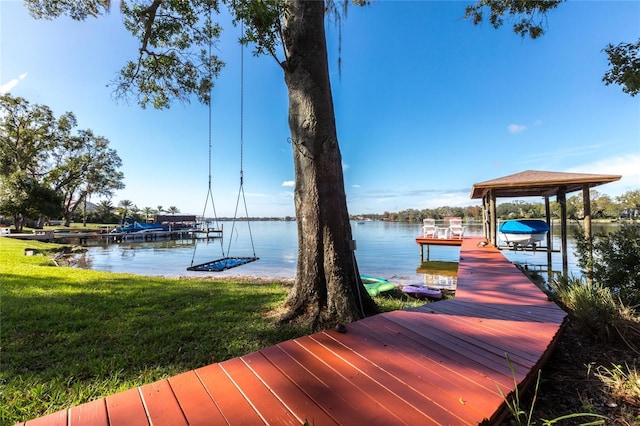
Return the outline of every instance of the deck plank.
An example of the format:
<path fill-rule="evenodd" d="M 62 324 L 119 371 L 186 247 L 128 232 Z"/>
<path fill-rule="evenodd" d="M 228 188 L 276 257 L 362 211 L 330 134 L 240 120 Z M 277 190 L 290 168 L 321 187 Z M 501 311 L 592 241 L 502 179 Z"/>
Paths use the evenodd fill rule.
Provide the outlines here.
<path fill-rule="evenodd" d="M 251 404 L 245 399 L 243 395 L 233 382 L 222 369 L 219 364 L 210 364 L 212 365 L 197 369 L 196 373 L 200 379 L 209 395 L 211 396 L 228 424 L 239 425 L 250 425 L 265 424 L 265 421 L 259 415 Z"/>
<path fill-rule="evenodd" d="M 316 341 L 315 335 L 308 339 L 301 339 L 296 341 L 303 349 L 311 353 L 338 374 L 348 380 L 364 393 L 375 395 L 376 402 L 380 404 L 383 400 L 385 405 L 396 413 L 402 413 L 402 421 L 411 424 L 441 424 L 443 418 L 450 417 L 448 412 L 460 410 L 459 403 L 446 398 L 436 398 L 440 404 L 435 403 L 417 390 L 398 382 L 398 378 L 390 375 L 384 370 L 377 369 L 372 365 L 357 358 L 351 351 L 344 347 L 333 346 L 334 351 Z M 477 414 L 459 413 L 456 424 L 473 424 L 473 419 L 477 418 Z M 407 374 L 413 380 L 416 376 L 415 372 Z M 424 409 L 427 404 L 432 405 L 430 410 Z"/>
<path fill-rule="evenodd" d="M 242 392 L 244 397 L 248 400 L 264 420 L 267 424 L 288 425 L 300 424 L 305 421 L 297 419 L 287 408 L 264 384 L 243 361 L 241 358 L 235 358 L 221 363 L 220 366 L 239 388 Z"/>
<path fill-rule="evenodd" d="M 109 426 L 105 399 L 99 399 L 91 402 L 72 407 L 69 412 L 68 426 L 74 426 L 82 425 L 91 426 Z"/>
<path fill-rule="evenodd" d="M 68 410 L 62 410 L 57 412 L 56 412 L 37 418 L 25 422 L 25 426 L 68 426 Z"/>
<path fill-rule="evenodd" d="M 219 424 L 226 422 L 220 411 L 202 384 L 197 374 L 193 371 L 191 371 L 169 378 L 168 380 L 178 403 L 189 425 L 196 425 Z"/>
<path fill-rule="evenodd" d="M 385 380 L 385 384 L 392 390 L 399 384 L 404 388 L 411 389 L 429 401 L 422 408 L 432 416 L 443 407 L 448 407 L 447 415 L 437 417 L 440 424 L 453 424 L 462 420 L 458 414 L 468 408 L 481 415 L 479 418 L 490 415 L 495 407 L 496 401 L 500 396 L 495 384 L 480 375 L 475 371 L 467 368 L 463 369 L 452 368 L 445 360 L 424 352 L 421 346 L 417 351 L 414 346 L 400 335 L 386 339 L 377 335 L 372 338 L 365 338 L 372 335 L 366 327 L 358 328 L 349 328 L 347 335 L 339 339 L 329 333 L 313 336 L 321 343 L 328 346 L 342 345 L 348 347 L 355 355 L 349 360 L 360 365 L 367 361 L 371 366 L 387 373 L 390 377 Z M 355 356 L 362 357 L 359 361 Z M 369 356 L 373 352 L 376 356 Z"/>
<path fill-rule="evenodd" d="M 260 351 L 242 357 L 243 361 L 270 390 L 283 404 L 303 422 L 307 420 L 310 424 L 325 425 L 338 424 L 337 420 L 332 417 L 319 406 L 281 371 Z"/>
<path fill-rule="evenodd" d="M 337 374 L 332 375 L 329 369 L 325 366 L 319 367 L 320 362 L 314 362 L 314 357 L 310 354 L 303 352 L 296 355 L 296 345 L 291 347 L 290 341 L 267 348 L 262 351 L 280 370 L 319 406 L 333 417 L 340 424 L 347 424 L 357 418 L 361 424 L 379 424 L 387 418 L 387 423 L 391 422 L 399 424 L 403 422 L 383 408 L 365 393 Z M 284 347 L 294 352 L 292 355 Z"/>
<path fill-rule="evenodd" d="M 154 426 L 179 426 L 188 424 L 167 379 L 159 381 L 139 387 L 140 394 L 150 422 Z"/>
<path fill-rule="evenodd" d="M 418 356 L 410 358 L 400 357 L 398 348 L 403 345 L 399 341 L 395 343 L 393 354 L 383 345 L 373 340 L 364 343 L 359 339 L 351 339 L 352 346 L 345 345 L 345 338 L 336 341 L 329 333 L 313 335 L 313 339 L 327 350 L 337 354 L 363 374 L 383 386 L 403 402 L 427 415 L 431 423 L 438 424 L 475 424 L 474 420 L 482 417 L 482 412 L 473 405 L 468 405 L 462 396 L 462 386 L 451 388 L 451 380 L 441 373 L 442 367 L 431 360 L 425 361 Z M 400 410 L 402 405 L 384 398 Z M 357 335 L 358 331 L 351 328 L 348 333 Z M 419 424 L 424 424 L 424 418 Z M 408 410 L 402 410 L 403 414 Z"/>
<path fill-rule="evenodd" d="M 148 419 L 138 388 L 132 388 L 132 389 L 112 395 L 106 397 L 106 406 L 110 425 L 113 425 L 144 426 L 150 425 Z"/>

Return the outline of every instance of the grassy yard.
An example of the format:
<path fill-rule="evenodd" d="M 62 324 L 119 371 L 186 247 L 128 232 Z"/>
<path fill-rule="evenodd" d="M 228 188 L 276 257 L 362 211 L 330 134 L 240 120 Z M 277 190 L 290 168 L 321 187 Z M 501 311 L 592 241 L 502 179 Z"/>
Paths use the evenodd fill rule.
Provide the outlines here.
<path fill-rule="evenodd" d="M 0 380 L 0 420 L 3 425 L 25 420 L 208 364 L 244 354 L 308 332 L 304 327 L 280 327 L 266 315 L 284 301 L 287 289 L 278 283 L 242 283 L 148 277 L 56 267 L 46 255 L 24 256 L 24 248 L 47 249 L 53 245 L 0 238 L 0 337 L 1 357 Z"/>

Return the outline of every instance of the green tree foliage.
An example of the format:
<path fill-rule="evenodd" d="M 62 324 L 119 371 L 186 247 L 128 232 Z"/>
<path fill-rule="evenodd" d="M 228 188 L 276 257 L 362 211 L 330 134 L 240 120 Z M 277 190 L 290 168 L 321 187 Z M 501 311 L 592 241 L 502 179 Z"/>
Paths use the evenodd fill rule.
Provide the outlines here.
<path fill-rule="evenodd" d="M 529 36 L 534 39 L 539 37 L 544 34 L 544 28 L 546 13 L 550 10 L 558 6 L 563 0 L 521 0 L 517 1 L 509 0 L 479 0 L 475 4 L 467 6 L 465 14 L 465 18 L 471 18 L 474 24 L 479 24 L 488 18 L 489 21 L 494 28 L 500 28 L 504 23 L 504 17 L 509 16 L 514 17 L 513 22 L 513 31 L 523 37 Z"/>
<path fill-rule="evenodd" d="M 578 263 L 584 274 L 594 282 L 609 289 L 615 297 L 619 297 L 625 306 L 640 307 L 640 224 L 622 224 L 620 228 L 614 232 L 598 234 L 588 240 L 579 229 L 575 234 Z"/>
<path fill-rule="evenodd" d="M 15 172 L 8 175 L 4 175 L 0 176 L 0 212 L 13 217 L 15 229 L 20 232 L 25 224 L 27 218 L 39 218 L 42 216 L 56 216 L 62 213 L 62 197 L 59 193 L 27 176 L 25 172 Z"/>
<path fill-rule="evenodd" d="M 624 92 L 634 96 L 640 93 L 640 39 L 635 43 L 620 43 L 616 45 L 609 44 L 604 50 L 607 54 L 610 68 L 602 78 L 606 85 L 615 84 L 621 85 Z"/>
<path fill-rule="evenodd" d="M 75 116 L 68 111 L 57 119 L 48 107 L 36 104 L 32 105 L 27 100 L 6 94 L 0 97 L 0 179 L 3 194 L 0 209 L 17 219 L 36 216 L 64 216 L 68 225 L 72 214 L 90 194 L 112 195 L 115 190 L 123 188 L 123 174 L 118 171 L 121 161 L 116 152 L 109 148 L 109 140 L 96 135 L 90 130 L 79 130 L 75 136 L 72 131 L 76 126 Z M 22 223 L 15 222 L 17 230 L 22 227 Z"/>
<path fill-rule="evenodd" d="M 636 189 L 638 190 L 628 191 L 620 196 L 616 197 L 616 200 L 619 204 L 621 214 L 625 217 L 631 219 L 636 218 L 640 216 L 640 189 Z"/>
<path fill-rule="evenodd" d="M 515 200 L 517 201 L 501 203 L 496 206 L 496 216 L 502 220 L 505 220 L 519 218 L 538 218 L 545 217 L 544 205 L 541 203 L 533 203 L 520 200 Z"/>
<path fill-rule="evenodd" d="M 115 207 L 112 203 L 110 199 L 106 200 L 102 200 L 97 204 L 93 213 L 94 219 L 97 223 L 115 223 L 119 220 L 115 212 Z"/>

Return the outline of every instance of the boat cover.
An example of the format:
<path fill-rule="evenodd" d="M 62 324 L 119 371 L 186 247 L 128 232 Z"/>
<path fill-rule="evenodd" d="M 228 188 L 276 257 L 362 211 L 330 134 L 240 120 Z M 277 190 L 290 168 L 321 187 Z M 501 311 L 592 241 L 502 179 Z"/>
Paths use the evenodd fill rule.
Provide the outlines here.
<path fill-rule="evenodd" d="M 193 266 L 187 268 L 188 271 L 219 272 L 249 263 L 260 259 L 256 257 L 226 257 L 215 260 L 201 264 Z"/>
<path fill-rule="evenodd" d="M 542 220 L 528 219 L 522 219 L 520 220 L 512 220 L 506 221 L 501 223 L 499 227 L 499 232 L 509 234 L 538 234 L 548 232 L 550 228 L 546 222 Z"/>

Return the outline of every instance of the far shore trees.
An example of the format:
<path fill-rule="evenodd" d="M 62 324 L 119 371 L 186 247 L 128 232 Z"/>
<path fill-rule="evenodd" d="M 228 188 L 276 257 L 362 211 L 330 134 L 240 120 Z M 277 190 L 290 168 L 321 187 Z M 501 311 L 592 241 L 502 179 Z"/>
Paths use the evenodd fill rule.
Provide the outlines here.
<path fill-rule="evenodd" d="M 76 119 L 72 112 L 66 112 L 57 119 L 47 106 L 29 103 L 26 99 L 5 94 L 0 97 L 0 212 L 13 217 L 16 230 L 21 231 L 27 218 L 37 219 L 40 227 L 46 217 L 62 216 L 68 226 L 75 211 L 93 194 L 112 196 L 115 190 L 123 188 L 123 175 L 118 169 L 122 163 L 115 150 L 109 148 L 109 142 L 106 138 L 94 135 L 91 130 L 79 130 L 75 135 Z"/>

